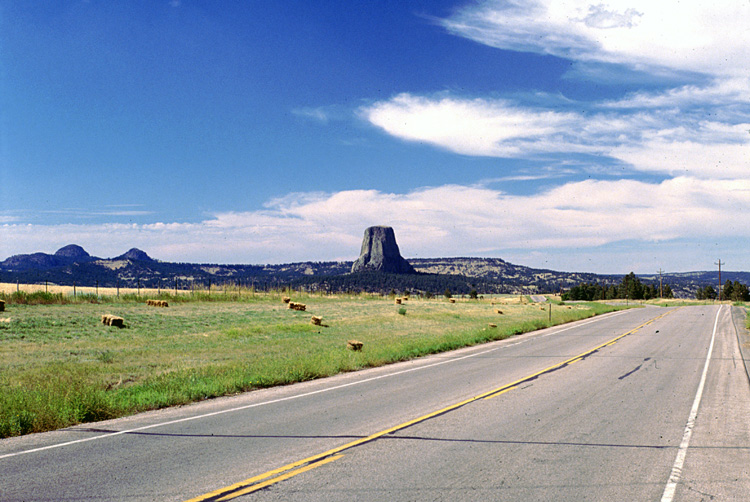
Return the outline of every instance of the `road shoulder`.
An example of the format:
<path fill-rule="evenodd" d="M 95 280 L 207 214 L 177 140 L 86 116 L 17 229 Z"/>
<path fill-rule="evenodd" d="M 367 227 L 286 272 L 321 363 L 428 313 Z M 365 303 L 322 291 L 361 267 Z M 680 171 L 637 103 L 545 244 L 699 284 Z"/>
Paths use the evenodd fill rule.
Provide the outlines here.
<path fill-rule="evenodd" d="M 730 308 L 740 351 L 748 378 L 750 381 L 750 332 L 746 327 L 746 321 L 747 313 L 746 308 L 734 306 Z"/>

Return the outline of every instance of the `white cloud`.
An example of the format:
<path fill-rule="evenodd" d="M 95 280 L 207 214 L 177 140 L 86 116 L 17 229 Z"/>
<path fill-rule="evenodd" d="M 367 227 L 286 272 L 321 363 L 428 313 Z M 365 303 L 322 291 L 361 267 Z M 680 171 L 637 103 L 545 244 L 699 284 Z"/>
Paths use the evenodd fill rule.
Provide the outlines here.
<path fill-rule="evenodd" d="M 721 0 L 714 2 L 686 2 L 678 0 L 635 0 L 595 3 L 585 0 L 561 2 L 553 0 L 496 0 L 467 6 L 441 22 L 450 32 L 490 46 L 512 50 L 554 55 L 584 61 L 619 63 L 635 66 L 662 66 L 677 70 L 694 71 L 715 75 L 744 75 L 750 63 L 750 4 L 733 0 Z"/>
<path fill-rule="evenodd" d="M 750 179 L 718 180 L 679 177 L 658 183 L 647 183 L 633 180 L 573 182 L 531 196 L 513 195 L 484 187 L 451 185 L 424 188 L 401 195 L 370 190 L 347 191 L 330 194 L 307 194 L 275 200 L 262 211 L 220 213 L 199 223 L 178 223 L 79 225 L 31 225 L 7 224 L 0 226 L 0 256 L 40 250 L 50 252 L 69 243 L 78 243 L 96 256 L 115 256 L 134 246 L 143 249 L 155 258 L 173 261 L 236 263 L 278 263 L 312 260 L 351 260 L 357 257 L 364 227 L 377 224 L 393 225 L 403 255 L 410 257 L 467 256 L 503 256 L 507 253 L 554 253 L 573 248 L 590 248 L 631 240 L 635 249 L 645 250 L 656 243 L 679 239 L 696 239 L 702 242 L 730 237 L 744 243 L 750 239 Z M 627 272 L 632 264 L 602 262 L 588 270 Z"/>
<path fill-rule="evenodd" d="M 678 107 L 683 108 L 701 106 L 701 107 L 714 106 L 724 107 L 741 105 L 746 107 L 750 102 L 750 78 L 745 77 L 737 78 L 715 79 L 705 86 L 687 85 L 661 92 L 642 92 L 634 93 L 620 100 L 605 103 L 601 106 L 612 108 L 661 108 Z"/>
<path fill-rule="evenodd" d="M 604 4 L 599 4 L 589 6 L 587 15 L 582 20 L 587 27 L 600 29 L 631 28 L 636 26 L 644 14 L 632 8 L 628 8 L 622 13 L 607 9 Z"/>
<path fill-rule="evenodd" d="M 461 154 L 482 156 L 517 157 L 543 152 L 569 151 L 584 152 L 597 152 L 597 145 L 587 145 L 584 140 L 589 136 L 594 136 L 621 128 L 625 119 L 613 116 L 607 117 L 602 116 L 585 119 L 579 114 L 517 106 L 506 100 L 468 99 L 445 96 L 432 98 L 402 93 L 387 101 L 377 102 L 360 110 L 360 115 L 371 123 L 389 134 L 408 141 L 423 142 Z"/>
<path fill-rule="evenodd" d="M 374 103 L 360 111 L 361 116 L 389 134 L 407 141 L 422 142 L 465 155 L 525 158 L 532 158 L 547 154 L 584 153 L 617 159 L 631 165 L 631 170 L 666 175 L 685 175 L 704 178 L 714 177 L 722 179 L 746 177 L 750 144 L 750 123 L 740 104 L 725 102 L 725 109 L 717 105 L 711 108 L 715 115 L 734 115 L 733 120 L 745 119 L 738 123 L 706 120 L 706 114 L 700 110 L 691 113 L 675 109 L 659 109 L 656 104 L 683 100 L 702 101 L 719 100 L 722 94 L 742 92 L 742 85 L 734 84 L 697 94 L 684 89 L 671 95 L 631 97 L 625 107 L 635 106 L 638 101 L 645 108 L 615 112 L 616 103 L 605 103 L 602 111 L 594 110 L 588 113 L 560 112 L 516 105 L 506 100 L 470 99 L 446 96 L 426 97 L 403 93 L 387 101 Z"/>
<path fill-rule="evenodd" d="M 637 166 L 638 170 L 662 174 L 691 176 L 696 178 L 735 179 L 747 178 L 750 173 L 748 166 L 750 161 L 750 143 L 720 143 L 710 144 L 691 141 L 671 141 L 661 138 L 656 138 L 636 145 L 631 145 L 614 148 L 609 154 L 631 165 Z"/>

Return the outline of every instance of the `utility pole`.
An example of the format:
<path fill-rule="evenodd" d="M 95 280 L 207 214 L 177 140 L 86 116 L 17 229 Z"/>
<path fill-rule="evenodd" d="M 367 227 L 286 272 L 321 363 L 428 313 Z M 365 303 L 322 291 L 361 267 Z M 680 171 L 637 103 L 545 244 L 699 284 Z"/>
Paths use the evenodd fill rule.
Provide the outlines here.
<path fill-rule="evenodd" d="M 719 287 L 718 292 L 719 302 L 723 301 L 722 300 L 722 292 L 721 271 L 721 267 L 722 263 L 720 259 L 719 258 L 718 262 L 719 263 L 715 262 L 716 265 L 718 265 L 719 275 Z"/>
<path fill-rule="evenodd" d="M 660 298 L 663 298 L 663 289 L 662 276 L 663 270 L 660 268 L 658 272 L 659 273 L 660 285 Z"/>

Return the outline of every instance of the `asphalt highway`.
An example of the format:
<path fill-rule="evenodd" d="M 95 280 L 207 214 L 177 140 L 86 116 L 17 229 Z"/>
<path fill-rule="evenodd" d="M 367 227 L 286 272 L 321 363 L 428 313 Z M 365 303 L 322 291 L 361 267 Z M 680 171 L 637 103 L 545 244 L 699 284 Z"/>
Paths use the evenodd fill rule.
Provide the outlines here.
<path fill-rule="evenodd" d="M 400 364 L 110 421 L 0 441 L 0 501 L 74 500 L 101 501 L 171 500 L 652 500 L 747 500 L 750 493 L 750 384 L 738 346 L 737 315 L 728 305 L 665 309 L 649 307 L 615 313 L 498 342 Z"/>

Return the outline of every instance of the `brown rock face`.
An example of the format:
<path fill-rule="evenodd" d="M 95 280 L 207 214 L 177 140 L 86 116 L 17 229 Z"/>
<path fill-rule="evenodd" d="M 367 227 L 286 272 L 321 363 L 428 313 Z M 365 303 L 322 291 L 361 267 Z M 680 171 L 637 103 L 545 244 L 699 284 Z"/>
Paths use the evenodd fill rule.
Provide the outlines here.
<path fill-rule="evenodd" d="M 352 273 L 370 270 L 383 272 L 405 274 L 416 273 L 414 269 L 401 255 L 394 234 L 393 228 L 385 226 L 374 226 L 366 229 L 364 235 L 360 256 L 352 266 Z"/>

